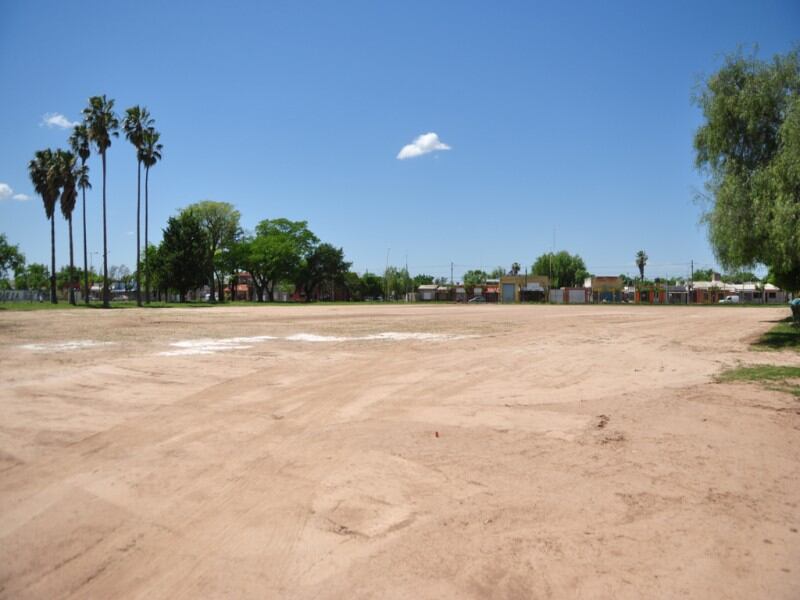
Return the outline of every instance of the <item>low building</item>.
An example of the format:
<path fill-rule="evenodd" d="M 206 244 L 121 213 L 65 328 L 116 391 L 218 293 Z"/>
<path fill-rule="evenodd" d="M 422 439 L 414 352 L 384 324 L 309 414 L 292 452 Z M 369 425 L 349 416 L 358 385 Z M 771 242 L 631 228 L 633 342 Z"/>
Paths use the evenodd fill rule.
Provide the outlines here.
<path fill-rule="evenodd" d="M 584 286 L 589 292 L 589 301 L 595 303 L 621 302 L 623 299 L 624 283 L 621 277 L 617 276 L 591 276 L 584 279 Z"/>
<path fill-rule="evenodd" d="M 563 296 L 566 304 L 584 304 L 588 302 L 591 297 L 589 291 L 582 287 L 567 287 L 562 289 L 564 293 Z"/>
<path fill-rule="evenodd" d="M 763 288 L 763 302 L 766 304 L 783 304 L 788 302 L 788 293 L 772 284 L 766 283 Z"/>
<path fill-rule="evenodd" d="M 418 286 L 418 292 L 420 301 L 432 301 L 436 300 L 436 295 L 438 286 L 434 284 L 426 284 Z"/>
<path fill-rule="evenodd" d="M 453 292 L 451 287 L 444 285 L 439 285 L 436 290 L 436 301 L 453 301 Z"/>
<path fill-rule="evenodd" d="M 547 292 L 549 289 L 549 278 L 546 276 L 522 275 L 507 275 L 500 278 L 498 282 L 499 294 L 500 301 L 504 303 L 515 303 L 535 298 L 542 302 L 547 296 Z"/>
<path fill-rule="evenodd" d="M 717 303 L 729 296 L 737 296 L 740 303 L 761 304 L 785 304 L 788 300 L 788 293 L 770 283 L 762 284 L 758 282 L 749 282 L 737 284 L 722 282 L 718 274 L 714 274 L 712 281 L 697 281 L 693 283 L 691 296 L 693 303 L 712 304 Z"/>
<path fill-rule="evenodd" d="M 715 279 L 711 281 L 695 281 L 692 285 L 692 292 L 691 296 L 694 303 L 704 304 L 717 303 L 729 295 L 735 295 L 735 287 L 731 284 L 724 284 L 721 280 Z"/>
<path fill-rule="evenodd" d="M 565 287 L 550 289 L 548 297 L 551 304 L 584 304 L 590 301 L 591 295 L 589 289 L 582 287 Z"/>
<path fill-rule="evenodd" d="M 677 285 L 665 285 L 665 295 L 667 304 L 688 304 L 689 300 L 689 289 L 687 285 L 683 284 Z"/>

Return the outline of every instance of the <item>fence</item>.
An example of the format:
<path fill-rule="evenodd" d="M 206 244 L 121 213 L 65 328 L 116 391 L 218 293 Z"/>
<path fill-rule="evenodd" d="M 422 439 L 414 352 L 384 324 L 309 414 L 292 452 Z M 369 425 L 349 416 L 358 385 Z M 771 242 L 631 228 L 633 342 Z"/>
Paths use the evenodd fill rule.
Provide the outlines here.
<path fill-rule="evenodd" d="M 46 294 L 35 290 L 0 290 L 0 302 L 26 302 L 43 301 L 47 299 Z"/>

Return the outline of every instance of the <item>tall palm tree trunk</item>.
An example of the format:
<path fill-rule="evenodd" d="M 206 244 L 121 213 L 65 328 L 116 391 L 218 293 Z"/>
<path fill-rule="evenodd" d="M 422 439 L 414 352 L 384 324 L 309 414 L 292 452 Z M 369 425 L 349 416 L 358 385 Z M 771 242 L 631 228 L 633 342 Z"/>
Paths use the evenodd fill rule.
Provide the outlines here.
<path fill-rule="evenodd" d="M 108 278 L 108 269 L 107 232 L 106 205 L 106 154 L 104 150 L 102 154 L 102 169 L 103 173 L 102 177 L 103 217 L 103 308 L 110 308 L 110 294 Z"/>
<path fill-rule="evenodd" d="M 82 210 L 83 214 L 83 248 L 84 270 L 84 301 L 87 306 L 89 303 L 89 294 L 88 271 L 88 251 L 86 225 L 86 208 L 85 187 L 82 191 L 83 206 Z"/>
<path fill-rule="evenodd" d="M 51 303 L 56 304 L 58 303 L 57 297 L 56 278 L 55 242 L 55 220 L 54 215 L 50 217 L 51 225 L 51 266 L 50 287 Z"/>
<path fill-rule="evenodd" d="M 70 271 L 69 294 L 69 301 L 72 306 L 76 305 L 76 300 L 74 286 L 75 281 L 74 258 L 73 235 L 71 213 L 68 221 L 69 229 L 69 240 L 70 262 Z"/>
<path fill-rule="evenodd" d="M 144 227 L 145 231 L 144 235 L 145 249 L 145 261 L 147 262 L 148 241 L 148 230 L 149 180 L 149 166 L 146 166 L 145 171 L 145 212 Z M 146 262 L 145 265 L 146 270 L 145 277 L 145 294 L 146 302 L 149 304 L 151 300 L 150 293 L 150 268 Z"/>
<path fill-rule="evenodd" d="M 137 168 L 137 247 L 136 251 L 137 255 L 136 260 L 136 292 L 137 306 L 142 307 L 141 288 L 141 279 L 140 275 L 141 269 L 141 248 L 140 244 L 141 234 L 140 230 L 141 222 L 141 161 L 138 161 Z"/>

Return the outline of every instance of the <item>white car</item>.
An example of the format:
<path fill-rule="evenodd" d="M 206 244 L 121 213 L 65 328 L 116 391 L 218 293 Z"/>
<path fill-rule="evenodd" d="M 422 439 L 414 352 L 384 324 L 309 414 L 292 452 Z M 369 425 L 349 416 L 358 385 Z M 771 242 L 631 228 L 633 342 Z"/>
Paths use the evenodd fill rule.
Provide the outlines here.
<path fill-rule="evenodd" d="M 737 295 L 729 295 L 719 301 L 719 303 L 730 304 L 735 304 L 740 302 L 740 297 Z"/>

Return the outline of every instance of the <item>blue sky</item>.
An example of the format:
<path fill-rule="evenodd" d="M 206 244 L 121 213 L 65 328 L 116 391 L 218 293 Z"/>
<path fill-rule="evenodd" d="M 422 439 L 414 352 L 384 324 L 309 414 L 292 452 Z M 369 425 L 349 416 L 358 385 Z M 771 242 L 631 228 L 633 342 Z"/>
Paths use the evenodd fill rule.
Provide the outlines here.
<path fill-rule="evenodd" d="M 65 146 L 69 130 L 43 124 L 43 116 L 58 113 L 75 122 L 90 95 L 105 93 L 116 100 L 119 113 L 135 103 L 149 107 L 163 136 L 164 159 L 151 174 L 151 229 L 158 236 L 169 215 L 202 198 L 235 203 L 248 229 L 264 218 L 304 219 L 320 238 L 343 248 L 355 271 L 382 271 L 387 261 L 420 272 L 447 276 L 454 261 L 456 278 L 467 268 L 528 264 L 553 246 L 580 254 L 595 274 L 634 273 L 634 252 L 644 248 L 650 257 L 648 275 L 685 275 L 691 259 L 697 268 L 715 264 L 694 196 L 703 180 L 693 167 L 692 136 L 701 119 L 690 98 L 699 77 L 718 68 L 724 53 L 757 43 L 764 59 L 799 42 L 800 4 L 794 1 L 646 2 L 586 3 L 482 2 L 15 2 L 0 0 L 0 185 L 0 229 L 25 252 L 29 261 L 49 262 L 49 230 L 40 199 L 34 195 L 25 167 L 37 148 Z M 109 263 L 135 264 L 135 153 L 123 138 L 114 141 L 108 155 Z M 99 159 L 90 160 L 95 186 L 88 198 L 90 251 L 101 251 Z M 396 158 L 402 147 L 429 131 L 450 148 L 402 160 Z M 68 261 L 66 223 L 57 218 L 58 263 Z"/>

